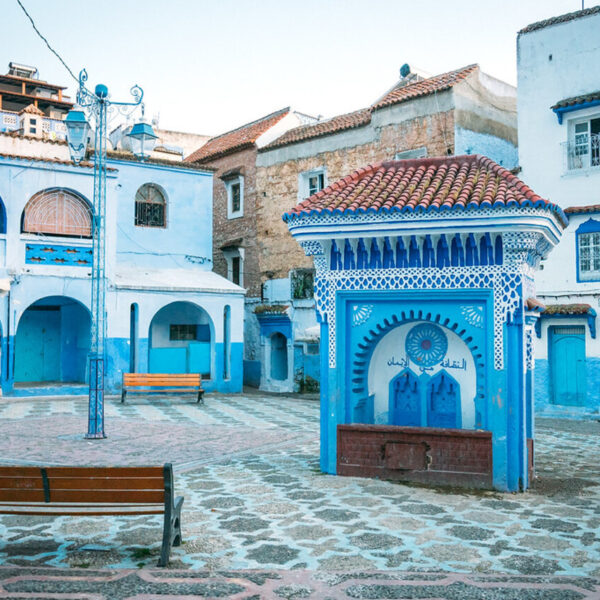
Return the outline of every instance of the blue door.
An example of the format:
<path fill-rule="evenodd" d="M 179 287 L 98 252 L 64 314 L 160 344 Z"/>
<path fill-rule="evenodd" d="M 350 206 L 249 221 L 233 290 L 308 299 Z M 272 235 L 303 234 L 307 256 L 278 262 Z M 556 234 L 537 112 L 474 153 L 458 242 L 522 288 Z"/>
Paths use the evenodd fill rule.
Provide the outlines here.
<path fill-rule="evenodd" d="M 585 328 L 581 326 L 567 326 L 563 327 L 550 327 L 550 338 L 551 400 L 553 404 L 572 406 L 584 406 L 586 397 L 586 366 L 585 343 Z"/>
<path fill-rule="evenodd" d="M 460 395 L 460 386 L 446 371 L 442 370 L 435 375 L 427 384 L 427 424 L 430 427 L 447 428 L 461 428 Z"/>
<path fill-rule="evenodd" d="M 417 426 L 421 426 L 421 401 L 418 377 L 410 370 L 405 370 L 394 378 L 390 384 L 390 418 L 391 425 Z"/>

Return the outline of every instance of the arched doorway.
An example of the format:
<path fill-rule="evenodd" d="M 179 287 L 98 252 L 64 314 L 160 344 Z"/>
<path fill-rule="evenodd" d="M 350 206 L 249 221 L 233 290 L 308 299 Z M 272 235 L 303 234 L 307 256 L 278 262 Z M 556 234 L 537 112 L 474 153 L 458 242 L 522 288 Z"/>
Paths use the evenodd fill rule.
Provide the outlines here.
<path fill-rule="evenodd" d="M 285 381 L 288 377 L 288 363 L 287 338 L 282 334 L 277 332 L 272 335 L 270 340 L 271 348 L 271 379 L 278 381 Z"/>
<path fill-rule="evenodd" d="M 71 298 L 62 296 L 50 296 L 37 301 L 27 308 L 19 320 L 15 342 L 15 355 L 14 378 L 16 384 L 32 384 L 48 382 L 59 383 L 84 383 L 86 379 L 87 359 L 90 346 L 90 314 L 87 308 Z"/>
<path fill-rule="evenodd" d="M 158 311 L 152 319 L 149 330 L 149 371 L 153 373 L 200 373 L 205 378 L 211 378 L 213 365 L 214 327 L 208 313 L 202 308 L 191 302 L 180 301 L 169 304 Z"/>

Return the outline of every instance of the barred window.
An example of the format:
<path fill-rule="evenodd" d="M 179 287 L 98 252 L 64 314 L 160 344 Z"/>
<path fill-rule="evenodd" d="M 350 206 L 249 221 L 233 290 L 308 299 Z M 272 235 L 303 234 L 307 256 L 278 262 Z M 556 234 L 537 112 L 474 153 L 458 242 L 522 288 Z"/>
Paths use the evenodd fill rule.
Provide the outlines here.
<path fill-rule="evenodd" d="M 166 222 L 165 216 L 166 210 L 166 202 L 164 193 L 157 185 L 148 183 L 141 186 L 136 193 L 135 202 L 135 226 L 158 227 L 166 227 Z"/>
<path fill-rule="evenodd" d="M 193 341 L 197 339 L 197 324 L 170 324 L 170 333 L 169 337 L 170 341 Z"/>

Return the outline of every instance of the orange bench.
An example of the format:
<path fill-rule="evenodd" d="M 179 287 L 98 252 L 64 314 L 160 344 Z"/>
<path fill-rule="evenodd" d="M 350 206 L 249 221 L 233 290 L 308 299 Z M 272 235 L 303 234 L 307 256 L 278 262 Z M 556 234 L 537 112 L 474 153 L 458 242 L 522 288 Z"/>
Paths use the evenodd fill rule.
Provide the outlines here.
<path fill-rule="evenodd" d="M 174 496 L 173 469 L 169 462 L 163 466 L 133 467 L 60 467 L 0 466 L 0 514 L 60 516 L 141 515 L 164 514 L 163 537 L 159 566 L 166 566 L 169 561 L 171 546 L 181 545 L 181 510 L 184 498 Z"/>
<path fill-rule="evenodd" d="M 130 392 L 147 394 L 154 393 L 193 393 L 197 394 L 197 403 L 203 403 L 204 390 L 202 387 L 202 376 L 199 374 L 173 374 L 141 373 L 123 373 L 121 403 L 125 402 L 126 394 Z"/>

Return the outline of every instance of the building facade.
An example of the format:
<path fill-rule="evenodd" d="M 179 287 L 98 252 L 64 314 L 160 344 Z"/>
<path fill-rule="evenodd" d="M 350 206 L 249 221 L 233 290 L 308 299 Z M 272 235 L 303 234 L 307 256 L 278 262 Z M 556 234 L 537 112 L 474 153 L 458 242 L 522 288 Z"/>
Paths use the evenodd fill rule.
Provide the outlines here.
<path fill-rule="evenodd" d="M 510 169 L 517 165 L 516 106 L 516 89 L 484 73 L 475 65 L 427 78 L 414 73 L 405 65 L 401 71 L 401 79 L 370 106 L 352 113 L 292 129 L 258 150 L 256 183 L 258 203 L 255 216 L 260 281 L 263 286 L 262 300 L 266 311 L 273 310 L 272 306 L 286 306 L 287 325 L 278 329 L 276 338 L 264 325 L 269 319 L 263 315 L 259 320 L 258 341 L 246 343 L 262 348 L 261 386 L 265 389 L 290 391 L 294 389 L 315 390 L 319 387 L 318 331 L 313 294 L 314 269 L 311 261 L 294 242 L 280 218 L 281 210 L 292 210 L 296 204 L 358 168 L 386 160 L 480 153 Z M 287 344 L 288 369 L 271 372 L 268 366 L 271 357 L 282 351 L 284 337 Z M 258 330 L 248 326 L 248 334 Z"/>
<path fill-rule="evenodd" d="M 213 188 L 213 255 L 215 272 L 246 289 L 245 381 L 250 385 L 259 386 L 261 375 L 260 363 L 259 324 L 253 312 L 260 303 L 263 293 L 258 250 L 257 211 L 262 201 L 261 192 L 256 186 L 256 165 L 258 149 L 269 143 L 286 131 L 314 119 L 288 108 L 284 108 L 219 136 L 212 138 L 185 159 L 186 163 L 215 168 Z"/>
<path fill-rule="evenodd" d="M 536 331 L 536 402 L 539 410 L 549 414 L 574 416 L 597 415 L 600 410 L 600 343 L 596 335 L 596 314 L 600 301 L 600 48 L 597 41 L 600 28 L 600 6 L 533 23 L 519 32 L 517 43 L 518 55 L 518 95 L 519 163 L 522 169 L 521 177 L 538 192 L 562 207 L 569 216 L 569 225 L 559 246 L 543 264 L 537 276 L 538 298 L 546 307 Z"/>
<path fill-rule="evenodd" d="M 538 318 L 533 272 L 560 238 L 567 221 L 562 209 L 543 199 L 507 170 L 484 156 L 459 156 L 388 161 L 363 167 L 290 209 L 283 217 L 292 235 L 316 267 L 315 296 L 321 335 L 321 469 L 328 473 L 498 489 L 502 491 L 522 491 L 528 488 L 533 468 L 534 434 L 532 382 L 533 331 Z"/>
<path fill-rule="evenodd" d="M 109 393 L 119 392 L 123 372 L 202 373 L 207 391 L 238 392 L 242 389 L 243 325 L 243 289 L 212 272 L 212 171 L 180 163 L 151 160 L 142 163 L 123 152 L 109 153 L 107 177 L 106 256 L 107 297 L 106 386 Z M 7 133 L 0 135 L 0 194 L 1 202 L 0 267 L 6 294 L 1 298 L 0 319 L 2 334 L 1 376 L 3 393 L 16 395 L 86 393 L 87 357 L 90 341 L 91 243 L 93 180 L 93 164 L 84 161 L 76 167 L 70 160 L 66 142 L 39 140 Z"/>

